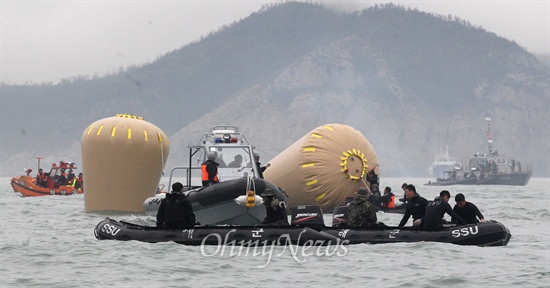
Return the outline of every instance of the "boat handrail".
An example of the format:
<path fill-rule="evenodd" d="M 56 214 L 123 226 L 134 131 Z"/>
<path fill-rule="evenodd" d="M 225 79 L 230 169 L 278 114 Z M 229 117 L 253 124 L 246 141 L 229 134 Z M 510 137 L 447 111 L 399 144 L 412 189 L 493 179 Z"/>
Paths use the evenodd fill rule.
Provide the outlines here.
<path fill-rule="evenodd" d="M 170 190 L 172 186 L 172 181 L 174 173 L 177 170 L 185 170 L 186 180 L 185 188 L 190 189 L 192 188 L 191 177 L 190 177 L 192 169 L 193 170 L 201 170 L 201 167 L 199 166 L 194 167 L 184 166 L 177 166 L 173 167 L 170 173 L 169 180 L 168 189 Z"/>

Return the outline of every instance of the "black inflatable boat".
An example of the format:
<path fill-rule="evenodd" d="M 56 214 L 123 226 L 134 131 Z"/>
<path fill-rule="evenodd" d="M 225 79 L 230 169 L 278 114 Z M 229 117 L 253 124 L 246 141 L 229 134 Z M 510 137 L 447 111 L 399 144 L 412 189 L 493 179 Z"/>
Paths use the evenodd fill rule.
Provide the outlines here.
<path fill-rule="evenodd" d="M 407 227 L 400 228 L 387 226 L 381 223 L 371 227 L 347 227 L 347 207 L 336 207 L 332 227 L 325 226 L 322 212 L 319 206 L 300 206 L 292 208 L 292 218 L 290 226 L 235 226 L 231 225 L 205 226 L 198 226 L 185 229 L 165 229 L 119 221 L 108 218 L 100 222 L 94 229 L 95 237 L 100 240 L 119 240 L 124 241 L 133 240 L 151 243 L 173 241 L 180 244 L 191 245 L 225 245 L 248 246 L 283 245 L 312 245 L 317 246 L 367 243 L 374 244 L 388 243 L 429 242 L 438 242 L 462 245 L 489 246 L 506 246 L 511 238 L 510 231 L 502 224 L 495 221 L 459 226 L 450 226 L 437 231 L 428 231 Z"/>
<path fill-rule="evenodd" d="M 94 230 L 95 237 L 99 240 L 119 240 L 124 241 L 133 240 L 151 243 L 173 241 L 180 244 L 191 245 L 195 246 L 202 245 L 224 245 L 247 246 L 284 245 L 312 245 L 316 246 L 337 245 L 343 241 L 336 237 L 313 229 L 308 227 L 288 226 L 234 226 L 230 225 L 218 226 L 198 226 L 185 229 L 159 229 L 155 227 L 145 226 L 115 220 L 108 218 L 99 223 Z"/>
<path fill-rule="evenodd" d="M 420 242 L 424 241 L 431 242 L 441 242 L 462 245 L 491 246 L 506 246 L 511 238 L 510 231 L 502 224 L 496 221 L 491 221 L 482 223 L 458 226 L 450 224 L 443 229 L 435 231 L 420 230 L 412 227 L 393 227 L 380 223 L 372 227 L 359 228 L 357 227 L 347 227 L 348 206 L 339 206 L 334 209 L 332 227 L 324 227 L 324 222 L 321 210 L 316 206 L 301 206 L 293 209 L 291 225 L 311 227 L 344 240 L 349 244 L 369 243 L 374 244 L 389 243 Z"/>

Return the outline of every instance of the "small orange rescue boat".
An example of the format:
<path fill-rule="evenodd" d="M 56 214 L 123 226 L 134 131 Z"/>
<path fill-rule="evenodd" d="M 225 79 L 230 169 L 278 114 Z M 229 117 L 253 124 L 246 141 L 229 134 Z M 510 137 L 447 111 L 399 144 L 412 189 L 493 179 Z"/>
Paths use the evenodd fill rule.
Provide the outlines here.
<path fill-rule="evenodd" d="M 15 192 L 20 194 L 21 197 L 23 197 L 57 195 L 74 195 L 83 193 L 82 180 L 74 176 L 73 170 L 78 168 L 71 162 L 66 162 L 60 161 L 59 165 L 53 162 L 49 173 L 40 173 L 36 177 L 30 176 L 32 169 L 28 168 L 23 169 L 27 175 L 16 176 L 11 179 L 11 185 Z M 40 157 L 37 157 L 38 161 L 38 168 L 40 172 Z M 68 173 L 64 172 L 68 169 Z"/>

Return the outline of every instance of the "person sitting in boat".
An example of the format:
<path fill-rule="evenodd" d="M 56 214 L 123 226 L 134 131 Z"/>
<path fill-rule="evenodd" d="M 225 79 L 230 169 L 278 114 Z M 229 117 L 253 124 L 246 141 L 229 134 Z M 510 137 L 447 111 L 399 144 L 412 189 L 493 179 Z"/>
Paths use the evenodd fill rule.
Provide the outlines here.
<path fill-rule="evenodd" d="M 234 157 L 234 161 L 230 162 L 227 166 L 227 167 L 232 168 L 237 168 L 241 167 L 243 159 L 243 156 L 239 154 L 238 154 Z"/>
<path fill-rule="evenodd" d="M 288 219 L 286 211 L 286 206 L 284 202 L 274 197 L 275 195 L 272 189 L 267 188 L 262 192 L 261 196 L 263 200 L 263 204 L 265 205 L 266 209 L 266 216 L 261 223 L 262 224 L 276 226 L 285 226 L 289 225 Z"/>
<path fill-rule="evenodd" d="M 455 197 L 455 201 L 456 203 L 454 207 L 453 206 L 453 211 L 464 220 L 467 224 L 475 224 L 481 222 L 485 222 L 484 216 L 482 214 L 475 204 L 465 201 L 465 197 L 462 193 L 458 193 Z M 458 223 L 457 219 L 453 217 L 451 221 L 453 223 Z"/>
<path fill-rule="evenodd" d="M 425 214 L 426 207 L 429 201 L 422 197 L 417 193 L 414 185 L 408 184 L 405 188 L 405 196 L 407 200 L 405 213 L 401 221 L 397 227 L 403 227 L 407 222 L 412 215 L 413 218 L 413 227 L 420 227 Z"/>
<path fill-rule="evenodd" d="M 438 197 L 428 203 L 422 225 L 423 230 L 437 230 L 442 228 L 444 223 L 448 223 L 443 217 L 446 213 L 457 220 L 458 223 L 465 225 L 467 224 L 461 217 L 456 214 L 448 203 L 450 196 L 450 192 L 446 190 L 443 190 Z"/>
<path fill-rule="evenodd" d="M 83 190 L 83 173 L 79 173 L 78 178 L 76 180 L 75 189 L 79 189 Z"/>
<path fill-rule="evenodd" d="M 218 168 L 219 164 L 218 163 L 214 161 L 216 155 L 214 151 L 209 151 L 207 154 L 207 160 L 201 165 L 202 175 L 202 181 L 203 187 L 206 187 L 212 185 L 216 183 L 219 183 L 218 174 Z"/>
<path fill-rule="evenodd" d="M 195 215 L 191 204 L 187 197 L 183 192 L 183 183 L 177 182 L 172 185 L 172 192 L 167 194 L 160 204 L 157 214 L 157 227 L 163 229 L 179 229 L 191 227 L 195 226 Z"/>
<path fill-rule="evenodd" d="M 265 166 L 261 166 L 260 159 L 260 154 L 256 151 L 253 152 L 254 158 L 254 160 L 256 164 L 256 167 L 258 167 L 259 171 L 258 170 L 259 178 L 263 178 L 263 173 L 269 166 L 270 168 L 270 164 L 268 162 Z"/>
<path fill-rule="evenodd" d="M 71 173 L 68 175 L 67 186 L 70 186 L 75 187 L 76 185 L 76 181 L 77 183 L 74 173 Z"/>
<path fill-rule="evenodd" d="M 65 171 L 65 169 L 61 169 L 60 175 L 57 175 L 56 182 L 55 186 L 57 187 L 66 185 L 67 183 L 67 175 Z"/>
<path fill-rule="evenodd" d="M 38 171 L 36 179 L 36 183 L 40 186 L 46 188 L 47 188 L 47 177 L 44 173 L 42 168 L 41 167 Z"/>
<path fill-rule="evenodd" d="M 395 209 L 395 195 L 391 192 L 391 188 L 388 186 L 386 186 L 384 190 L 384 195 L 381 197 L 379 201 L 380 207 L 389 208 L 393 209 L 394 207 Z"/>
<path fill-rule="evenodd" d="M 376 211 L 374 207 L 368 200 L 371 193 L 366 187 L 362 187 L 355 193 L 355 197 L 349 205 L 348 214 L 348 220 L 347 227 L 366 227 L 374 225 L 377 223 Z"/>

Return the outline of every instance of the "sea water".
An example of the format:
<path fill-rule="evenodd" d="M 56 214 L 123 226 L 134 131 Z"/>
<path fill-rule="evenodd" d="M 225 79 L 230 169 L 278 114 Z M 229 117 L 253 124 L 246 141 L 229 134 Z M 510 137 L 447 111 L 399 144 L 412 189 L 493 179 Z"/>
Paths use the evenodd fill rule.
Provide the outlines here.
<path fill-rule="evenodd" d="M 113 214 L 89 213 L 84 211 L 84 195 L 35 197 L 21 198 L 10 187 L 8 178 L 1 178 L 0 205 L 0 287 L 331 287 L 550 287 L 550 178 L 533 178 L 527 186 L 453 186 L 443 187 L 423 186 L 431 179 L 399 178 L 382 179 L 381 187 L 390 186 L 398 197 L 403 196 L 400 187 L 403 182 L 414 184 L 421 195 L 431 201 L 444 188 L 453 194 L 449 204 L 454 205 L 454 194 L 464 193 L 467 200 L 477 205 L 486 218 L 499 221 L 511 230 L 512 237 L 507 247 L 482 247 L 437 243 L 361 244 L 342 247 L 337 252 L 324 250 L 302 250 L 298 247 L 269 247 L 263 252 L 214 250 L 182 245 L 171 242 L 151 244 L 133 241 L 96 240 L 92 229 L 107 216 L 117 220 L 152 221 L 154 217 L 141 214 Z M 403 215 L 378 212 L 378 220 L 390 225 L 397 225 Z M 325 223 L 330 226 L 332 215 L 325 214 Z"/>

